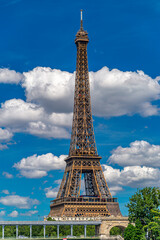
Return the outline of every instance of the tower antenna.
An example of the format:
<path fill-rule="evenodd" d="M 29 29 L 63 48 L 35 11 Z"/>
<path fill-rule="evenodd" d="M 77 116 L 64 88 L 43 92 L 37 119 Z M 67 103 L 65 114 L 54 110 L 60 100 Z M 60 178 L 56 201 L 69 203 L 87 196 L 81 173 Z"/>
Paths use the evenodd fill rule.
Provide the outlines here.
<path fill-rule="evenodd" d="M 81 14 L 81 30 L 83 30 L 83 13 L 82 15 L 83 10 L 82 9 L 80 10 Z"/>

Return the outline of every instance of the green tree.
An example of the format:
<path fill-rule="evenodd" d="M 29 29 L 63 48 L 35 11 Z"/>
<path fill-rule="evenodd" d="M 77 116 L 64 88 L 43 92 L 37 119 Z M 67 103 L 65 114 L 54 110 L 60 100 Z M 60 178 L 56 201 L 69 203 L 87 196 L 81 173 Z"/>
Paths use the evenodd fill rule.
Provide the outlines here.
<path fill-rule="evenodd" d="M 140 220 L 138 219 L 137 218 L 135 225 L 135 231 L 134 238 L 132 239 L 137 240 L 139 240 L 144 239 L 145 233 L 143 229 L 143 227 Z"/>
<path fill-rule="evenodd" d="M 119 227 L 113 227 L 110 231 L 110 235 L 116 235 L 114 236 L 121 235 L 122 237 L 123 232 Z"/>
<path fill-rule="evenodd" d="M 128 224 L 128 225 L 124 232 L 124 240 L 134 240 L 135 232 L 135 226 L 131 225 L 133 224 Z"/>
<path fill-rule="evenodd" d="M 69 235 L 71 235 L 71 229 L 69 225 L 60 225 L 59 230 L 59 236 L 63 237 Z"/>
<path fill-rule="evenodd" d="M 15 237 L 16 235 L 16 226 L 11 226 L 7 225 L 6 227 L 5 225 L 4 233 L 6 238 L 9 237 L 10 238 L 11 237 Z"/>
<path fill-rule="evenodd" d="M 33 225 L 32 228 L 32 236 L 35 237 L 43 237 L 44 233 L 43 226 L 39 225 Z"/>
<path fill-rule="evenodd" d="M 53 226 L 49 225 L 51 226 L 46 226 L 46 236 L 48 237 L 50 237 L 55 236 L 53 237 L 57 236 L 57 226 Z"/>
<path fill-rule="evenodd" d="M 129 203 L 127 204 L 129 215 L 129 221 L 135 223 L 137 219 L 141 221 L 142 226 L 149 224 L 149 222 L 153 221 L 154 213 L 150 210 L 154 209 L 158 209 L 158 208 L 160 205 L 160 189 L 155 187 L 146 187 L 146 188 L 139 190 L 131 197 Z"/>
<path fill-rule="evenodd" d="M 46 236 L 48 237 L 52 237 L 55 236 L 53 237 L 57 236 L 57 226 L 55 226 L 49 225 L 51 226 L 46 226 Z M 50 218 L 52 217 L 48 217 L 47 220 L 48 221 L 55 221 L 57 220 Z"/>
<path fill-rule="evenodd" d="M 87 225 L 87 231 L 86 232 L 88 237 L 95 236 L 95 225 Z M 83 232 L 83 234 L 84 234 L 84 233 Z"/>
<path fill-rule="evenodd" d="M 50 216 L 49 218 L 48 216 L 47 221 L 56 221 L 56 220 L 51 218 Z"/>
<path fill-rule="evenodd" d="M 153 221 L 149 223 L 149 224 L 144 227 L 144 228 L 148 233 L 149 238 L 154 239 L 152 240 L 156 240 L 160 239 L 160 210 L 158 209 L 154 209 L 156 210 L 151 210 L 152 214 L 153 212 L 154 218 L 153 216 Z"/>
<path fill-rule="evenodd" d="M 18 235 L 22 235 L 28 237 L 30 236 L 30 228 L 31 227 L 27 226 L 23 225 L 25 226 L 19 226 L 18 229 Z"/>
<path fill-rule="evenodd" d="M 84 237 L 84 226 L 82 225 L 74 225 L 73 228 L 73 235 L 75 236 L 79 236 L 83 235 Z"/>

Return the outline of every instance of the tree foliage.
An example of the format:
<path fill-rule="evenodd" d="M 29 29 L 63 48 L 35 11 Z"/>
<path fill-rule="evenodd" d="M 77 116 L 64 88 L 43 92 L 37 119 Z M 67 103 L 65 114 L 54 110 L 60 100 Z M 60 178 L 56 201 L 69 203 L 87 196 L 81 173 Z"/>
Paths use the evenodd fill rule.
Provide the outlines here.
<path fill-rule="evenodd" d="M 87 225 L 87 235 L 88 237 L 95 236 L 95 226 L 93 225 Z"/>
<path fill-rule="evenodd" d="M 60 225 L 59 230 L 59 236 L 63 237 L 64 236 L 71 235 L 71 229 L 69 225 Z"/>
<path fill-rule="evenodd" d="M 73 235 L 76 236 L 82 236 L 83 235 L 84 237 L 84 226 L 82 225 L 74 225 L 73 228 Z"/>
<path fill-rule="evenodd" d="M 128 225 L 124 232 L 124 239 L 127 240 L 134 240 L 135 232 L 135 226 L 131 225 L 133 224 L 128 224 Z"/>
<path fill-rule="evenodd" d="M 15 237 L 16 235 L 16 226 L 6 226 L 4 230 L 5 237 L 11 238 L 9 237 Z"/>
<path fill-rule="evenodd" d="M 158 209 L 158 208 L 160 205 L 160 189 L 155 187 L 151 188 L 152 187 L 146 187 L 146 188 L 139 190 L 131 197 L 129 203 L 127 204 L 129 215 L 129 221 L 135 223 L 137 219 L 141 221 L 142 226 L 144 226 L 148 224 L 152 221 L 153 221 L 154 213 L 150 210 L 154 209 Z"/>
<path fill-rule="evenodd" d="M 148 233 L 148 237 L 152 239 L 156 240 L 160 239 L 160 210 L 158 209 L 154 209 L 156 210 L 151 210 L 154 216 L 153 219 L 153 221 L 149 223 L 149 224 L 144 227 L 144 228 Z"/>
<path fill-rule="evenodd" d="M 143 229 L 143 227 L 140 220 L 138 218 L 135 223 L 135 227 L 134 231 L 135 229 L 134 240 L 140 240 L 144 239 L 145 235 L 145 233 Z"/>
<path fill-rule="evenodd" d="M 110 231 L 110 235 L 115 235 L 113 236 L 121 235 L 122 236 L 123 231 L 121 231 L 123 230 L 118 227 L 113 227 Z"/>

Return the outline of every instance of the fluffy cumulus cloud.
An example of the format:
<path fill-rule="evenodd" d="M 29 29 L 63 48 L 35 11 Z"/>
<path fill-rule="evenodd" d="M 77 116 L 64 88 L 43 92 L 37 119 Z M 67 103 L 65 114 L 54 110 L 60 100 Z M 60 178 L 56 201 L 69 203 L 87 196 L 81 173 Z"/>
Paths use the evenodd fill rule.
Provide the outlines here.
<path fill-rule="evenodd" d="M 11 99 L 1 104 L 0 113 L 1 118 L 0 119 L 0 126 L 6 127 L 11 130 L 3 130 L 3 129 L 0 131 L 8 131 L 8 135 L 12 135 L 11 131 L 12 132 L 27 132 L 34 135 L 42 137 L 51 138 L 69 138 L 69 134 L 68 127 L 70 127 L 71 123 L 72 115 L 71 113 L 67 114 L 63 113 L 51 113 L 49 114 L 45 112 L 44 108 L 39 106 L 35 104 L 26 102 L 20 99 Z"/>
<path fill-rule="evenodd" d="M 2 190 L 2 194 L 3 193 L 7 195 L 9 194 L 9 191 L 7 190 Z"/>
<path fill-rule="evenodd" d="M 7 141 L 11 139 L 13 135 L 11 131 L 7 129 L 4 129 L 0 128 L 0 142 L 3 141 Z"/>
<path fill-rule="evenodd" d="M 74 78 L 73 74 L 68 72 L 55 69 L 52 69 L 48 67 L 38 67 L 32 70 L 33 71 L 23 73 L 24 75 L 23 87 L 25 88 L 27 100 L 32 101 L 38 103 L 42 106 L 44 106 L 46 110 L 53 112 L 60 112 L 64 113 L 67 112 L 71 112 L 73 107 L 73 100 L 74 82 Z"/>
<path fill-rule="evenodd" d="M 127 186 L 135 188 L 142 187 L 151 186 L 155 186 L 159 187 L 160 183 L 160 146 L 151 144 L 145 141 L 136 141 L 131 143 L 129 147 L 123 148 L 120 146 L 116 149 L 112 151 L 112 154 L 109 159 L 109 164 L 117 164 L 120 166 L 125 167 L 120 170 L 107 165 L 103 165 L 105 177 L 114 195 L 118 191 L 123 190 L 123 186 Z"/>
<path fill-rule="evenodd" d="M 117 192 L 124 190 L 123 189 L 123 188 L 119 186 L 111 186 L 109 189 L 113 197 L 114 196 L 118 193 Z"/>
<path fill-rule="evenodd" d="M 0 217 L 1 217 L 5 216 L 6 212 L 3 210 L 1 211 L 0 212 Z"/>
<path fill-rule="evenodd" d="M 4 129 L 0 128 L 0 150 L 3 150 L 8 148 L 9 141 L 10 141 L 13 135 L 11 131 L 8 129 Z"/>
<path fill-rule="evenodd" d="M 58 193 L 58 187 L 52 188 L 53 187 L 49 187 L 44 189 L 46 197 L 49 198 L 56 198 Z"/>
<path fill-rule="evenodd" d="M 5 176 L 5 177 L 10 179 L 13 178 L 13 175 L 7 172 L 3 172 L 2 175 Z"/>
<path fill-rule="evenodd" d="M 22 125 L 23 127 L 25 123 L 37 121 L 42 117 L 44 113 L 42 108 L 37 107 L 35 104 L 27 103 L 24 101 L 20 99 L 13 99 L 6 101 L 7 102 L 1 104 L 0 113 L 1 118 L 0 119 L 0 125 L 3 126 L 12 126 L 16 129 L 21 128 Z"/>
<path fill-rule="evenodd" d="M 62 179 L 57 179 L 59 180 L 55 180 L 54 183 L 58 185 L 57 186 L 53 188 L 54 187 L 49 187 L 44 189 L 45 194 L 47 198 L 56 198 L 58 193 L 58 192 Z"/>
<path fill-rule="evenodd" d="M 117 69 L 110 70 L 106 67 L 104 67 L 96 72 L 90 72 L 91 90 L 93 109 L 93 114 L 100 116 L 113 116 L 132 115 L 136 113 L 145 116 L 157 115 L 159 112 L 159 108 L 151 103 L 160 98 L 160 86 L 158 82 L 160 77 L 153 79 L 142 71 L 132 72 L 130 71 L 124 72 Z M 38 67 L 24 74 L 23 86 L 26 92 L 27 100 L 42 105 L 47 111 L 60 112 L 72 112 L 73 106 L 73 95 L 75 74 L 49 68 Z"/>
<path fill-rule="evenodd" d="M 0 83 L 5 83 L 5 84 L 9 83 L 10 84 L 18 84 L 23 78 L 24 77 L 23 74 L 20 73 L 13 70 L 11 70 L 7 68 L 0 68 Z"/>
<path fill-rule="evenodd" d="M 0 142 L 0 150 L 8 149 L 8 148 L 7 144 L 1 144 Z"/>
<path fill-rule="evenodd" d="M 128 166 L 121 170 L 112 168 L 111 166 L 103 165 L 104 169 L 104 174 L 107 181 L 110 187 L 114 189 L 112 190 L 117 190 L 113 188 L 117 187 L 116 186 L 120 187 L 125 186 L 134 187 L 132 188 L 151 186 L 157 186 L 157 188 L 160 184 L 160 180 L 159 176 L 160 174 L 160 170 L 157 168 L 151 168 L 143 166 L 144 167 L 136 166 Z M 121 189 L 117 189 L 118 191 Z"/>
<path fill-rule="evenodd" d="M 13 211 L 9 214 L 7 215 L 14 218 L 18 216 L 18 211 L 15 210 Z"/>
<path fill-rule="evenodd" d="M 37 156 L 36 154 L 32 156 L 26 157 L 28 158 L 24 158 L 19 162 L 14 164 L 14 167 L 18 170 L 19 170 L 21 175 L 27 178 L 40 178 L 46 176 L 47 176 L 47 172 L 53 170 L 57 170 L 64 169 L 65 165 L 65 161 L 63 160 L 67 157 L 66 155 L 62 155 L 58 157 L 52 154 L 53 153 L 48 153 L 46 154 L 45 154 Z"/>
<path fill-rule="evenodd" d="M 28 197 L 24 197 L 17 195 L 7 195 L 9 196 L 1 197 L 0 199 L 0 203 L 6 206 L 12 206 L 16 207 L 20 209 L 28 209 L 35 205 L 39 204 L 39 201 L 36 199 L 32 199 Z"/>
<path fill-rule="evenodd" d="M 1 104 L 0 113 L 0 123 L 1 131 L 7 131 L 11 135 L 16 132 L 24 132 L 41 137 L 48 138 L 69 138 L 72 120 L 74 92 L 75 73 L 71 73 L 64 71 L 43 67 L 38 67 L 30 71 L 22 74 L 6 69 L 1 69 L 1 76 L 14 75 L 14 77 L 8 77 L 8 79 L 16 79 L 15 83 L 18 83 L 21 79 L 22 87 L 24 88 L 26 96 L 26 102 L 21 99 L 11 99 Z M 159 81 L 160 77 L 153 79 L 142 71 L 132 72 L 123 72 L 117 69 L 110 70 L 106 67 L 104 67 L 96 72 L 90 72 L 91 92 L 93 113 L 94 115 L 107 117 L 138 114 L 142 116 L 150 116 L 159 114 L 159 108 L 156 104 L 156 100 L 160 99 L 160 88 Z M 0 141 L 0 150 L 7 148 L 7 144 L 2 144 Z M 5 78 L 2 76 L 1 81 Z M 0 132 L 0 136 L 4 133 Z"/>
<path fill-rule="evenodd" d="M 38 211 L 36 210 L 31 210 L 29 211 L 24 213 L 20 213 L 21 216 L 31 216 L 38 213 Z"/>
<path fill-rule="evenodd" d="M 156 115 L 159 113 L 159 109 L 156 105 L 152 105 L 152 101 L 158 100 L 160 97 L 160 86 L 158 82 L 160 79 L 160 77 L 153 79 L 142 71 L 132 72 L 130 71 L 124 72 L 117 69 L 114 69 L 110 71 L 107 67 L 103 67 L 102 69 L 96 72 L 91 72 L 92 87 L 93 103 L 93 111 L 96 115 L 101 116 L 109 116 L 107 117 L 113 116 L 132 115 L 136 113 L 140 114 L 142 116 L 147 116 Z"/>
<path fill-rule="evenodd" d="M 117 164 L 121 166 L 143 166 L 156 167 L 160 167 L 160 145 L 155 145 L 148 143 L 150 142 L 142 141 L 135 141 L 130 144 L 130 147 L 128 147 L 124 148 L 120 146 L 114 150 L 112 151 L 112 155 L 110 156 L 109 161 L 111 163 Z"/>

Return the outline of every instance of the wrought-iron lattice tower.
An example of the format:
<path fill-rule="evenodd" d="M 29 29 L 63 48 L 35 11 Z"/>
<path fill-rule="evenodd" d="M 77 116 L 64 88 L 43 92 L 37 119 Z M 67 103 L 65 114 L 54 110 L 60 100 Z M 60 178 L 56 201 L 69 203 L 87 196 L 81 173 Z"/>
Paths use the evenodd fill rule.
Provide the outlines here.
<path fill-rule="evenodd" d="M 115 215 L 113 216 L 121 215 L 117 199 L 112 197 L 106 182 L 100 163 L 101 156 L 98 156 L 95 140 L 91 108 L 90 88 L 89 81 L 88 62 L 87 55 L 88 33 L 83 29 L 82 10 L 81 13 L 81 26 L 79 31 L 77 32 L 75 42 L 77 49 L 76 77 L 75 82 L 74 109 L 71 140 L 69 155 L 66 160 L 66 167 L 56 200 L 51 201 L 49 216 L 54 217 L 67 216 L 65 217 L 82 216 L 89 217 L 106 216 Z M 85 195 L 81 195 L 81 189 L 82 181 L 84 182 L 85 190 Z M 84 179 L 81 178 L 83 174 Z"/>

